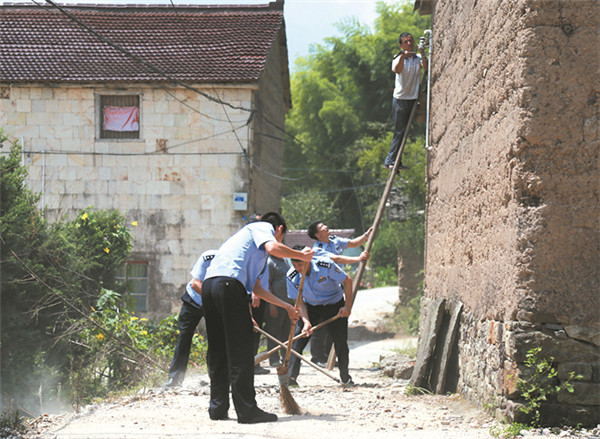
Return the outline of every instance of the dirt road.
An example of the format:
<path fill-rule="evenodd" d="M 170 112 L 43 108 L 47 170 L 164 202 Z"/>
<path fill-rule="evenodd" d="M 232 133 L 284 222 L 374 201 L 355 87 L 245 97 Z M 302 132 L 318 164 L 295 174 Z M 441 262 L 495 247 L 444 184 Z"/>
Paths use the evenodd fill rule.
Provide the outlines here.
<path fill-rule="evenodd" d="M 29 434 L 29 438 L 77 439 L 140 438 L 236 438 L 257 439 L 261 438 L 300 439 L 341 438 L 345 439 L 372 438 L 480 439 L 491 438 L 490 428 L 497 423 L 480 409 L 470 405 L 457 395 L 447 396 L 408 396 L 404 393 L 409 382 L 385 377 L 377 366 L 381 356 L 392 355 L 395 350 L 417 342 L 414 338 L 390 338 L 373 341 L 364 337 L 394 305 L 396 288 L 361 291 L 350 319 L 352 329 L 349 334 L 361 334 L 361 340 L 351 340 L 350 371 L 356 386 L 346 388 L 304 364 L 298 379 L 300 388 L 290 390 L 303 411 L 302 415 L 287 415 L 283 413 L 279 401 L 279 384 L 275 369 L 270 374 L 255 376 L 258 405 L 263 409 L 277 414 L 280 421 L 266 424 L 246 425 L 237 423 L 234 410 L 230 409 L 231 420 L 211 421 L 208 416 L 208 377 L 201 374 L 188 376 L 182 388 L 176 390 L 148 389 L 134 396 L 124 397 L 116 401 L 92 405 L 77 414 L 65 414 L 38 418 L 35 429 Z M 530 435 L 531 438 L 544 436 Z"/>

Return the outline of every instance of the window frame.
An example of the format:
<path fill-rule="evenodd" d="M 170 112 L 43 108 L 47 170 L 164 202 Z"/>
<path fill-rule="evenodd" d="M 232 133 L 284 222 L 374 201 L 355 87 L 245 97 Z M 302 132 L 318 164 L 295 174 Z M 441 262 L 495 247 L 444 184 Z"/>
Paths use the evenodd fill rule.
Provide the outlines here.
<path fill-rule="evenodd" d="M 104 92 L 95 92 L 95 141 L 102 142 L 143 142 L 142 122 L 143 118 L 142 104 L 143 100 L 143 93 L 139 92 L 117 91 L 108 91 Z M 113 137 L 102 137 L 103 129 L 103 107 L 102 102 L 105 97 L 136 97 L 138 102 L 137 106 L 139 110 L 139 123 L 138 136 L 136 137 L 125 138 Z"/>
<path fill-rule="evenodd" d="M 126 294 L 134 299 L 134 303 L 136 304 L 135 312 L 148 312 L 148 301 L 149 265 L 149 261 L 137 260 L 128 260 L 122 265 L 123 269 L 122 276 L 120 272 L 115 278 L 119 280 L 123 281 L 126 288 L 127 289 Z M 136 277 L 128 275 L 128 265 L 145 265 L 146 267 L 145 277 Z M 129 291 L 128 285 L 130 281 L 135 281 L 138 280 L 146 280 L 146 286 L 144 294 L 135 293 L 135 287 L 133 289 L 134 291 Z M 138 309 L 137 305 L 138 301 L 137 301 L 136 297 L 144 297 L 144 309 Z"/>

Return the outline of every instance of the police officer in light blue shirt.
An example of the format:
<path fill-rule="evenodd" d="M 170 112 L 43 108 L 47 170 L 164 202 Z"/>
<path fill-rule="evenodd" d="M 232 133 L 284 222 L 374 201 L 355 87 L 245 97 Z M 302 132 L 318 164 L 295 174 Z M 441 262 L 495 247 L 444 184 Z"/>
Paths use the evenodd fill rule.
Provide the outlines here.
<path fill-rule="evenodd" d="M 178 319 L 179 334 L 177 340 L 173 359 L 169 369 L 169 379 L 164 387 L 177 387 L 182 384 L 186 373 L 192 341 L 196 328 L 203 316 L 203 311 L 201 294 L 202 282 L 205 277 L 206 271 L 215 255 L 216 250 L 208 250 L 203 253 L 195 264 L 191 272 L 192 278 L 188 283 L 186 287 L 186 292 L 181 296 L 182 304 Z"/>
<path fill-rule="evenodd" d="M 341 253 L 347 248 L 353 248 L 361 246 L 368 238 L 373 228 L 371 227 L 361 236 L 351 239 L 336 236 L 331 234 L 328 226 L 319 220 L 310 224 L 307 231 L 310 238 L 316 240 L 313 249 L 316 253 L 327 252 L 333 261 L 338 264 L 351 264 L 369 260 L 369 252 L 364 251 L 357 257 L 346 256 Z"/>
<path fill-rule="evenodd" d="M 364 234 L 356 238 L 349 239 L 330 234 L 329 227 L 319 220 L 310 224 L 308 228 L 308 233 L 309 237 L 316 240 L 313 249 L 317 255 L 324 252 L 329 255 L 334 262 L 341 265 L 361 262 L 369 260 L 369 253 L 364 251 L 357 257 L 342 255 L 342 252 L 347 248 L 352 248 L 360 246 L 366 241 L 372 231 L 372 227 L 367 230 Z M 312 361 L 322 367 L 325 367 L 333 341 L 326 330 L 317 330 L 312 336 L 310 348 L 312 356 Z"/>
<path fill-rule="evenodd" d="M 326 254 L 318 254 L 311 261 L 307 271 L 302 294 L 303 302 L 300 308 L 303 323 L 298 322 L 295 332 L 297 336 L 303 331 L 308 331 L 309 336 L 296 340 L 293 345 L 293 349 L 298 352 L 302 352 L 311 337 L 310 328 L 338 314 L 342 316 L 325 327 L 332 337 L 338 359 L 338 364 L 342 384 L 349 385 L 353 384 L 349 373 L 348 320 L 351 311 L 353 298 L 352 285 L 352 279 Z M 305 263 L 292 258 L 293 267 L 287 272 L 288 297 L 293 300 L 297 297 L 302 278 L 301 274 Z M 289 382 L 290 386 L 297 386 L 297 378 L 300 368 L 300 360 L 293 356 L 290 361 L 290 371 Z"/>
<path fill-rule="evenodd" d="M 208 342 L 207 364 L 211 383 L 209 409 L 209 415 L 212 420 L 228 419 L 230 386 L 233 402 L 239 423 L 255 423 L 277 421 L 277 416 L 259 409 L 256 402 L 254 383 L 254 355 L 253 328 L 249 304 L 251 291 L 263 299 L 287 310 L 290 319 L 295 320 L 300 316 L 292 305 L 280 299 L 262 287 L 259 277 L 266 271 L 266 262 L 268 254 L 283 258 L 287 257 L 310 261 L 314 253 L 310 248 L 300 251 L 293 250 L 281 243 L 287 227 L 283 217 L 277 213 L 271 212 L 263 215 L 260 221 L 249 223 L 222 244 L 207 271 L 202 290 L 202 299 L 204 308 Z"/>

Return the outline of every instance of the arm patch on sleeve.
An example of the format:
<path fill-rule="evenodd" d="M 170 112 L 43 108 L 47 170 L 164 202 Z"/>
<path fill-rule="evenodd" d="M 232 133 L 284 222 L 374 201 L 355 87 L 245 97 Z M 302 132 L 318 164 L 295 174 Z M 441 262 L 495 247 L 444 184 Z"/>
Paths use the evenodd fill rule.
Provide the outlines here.
<path fill-rule="evenodd" d="M 294 277 L 298 274 L 297 270 L 296 270 L 292 271 L 292 272 L 288 274 L 288 279 L 291 281 L 293 281 Z"/>
<path fill-rule="evenodd" d="M 202 258 L 206 261 L 209 261 L 213 259 L 214 259 L 215 255 L 216 254 L 208 254 L 210 255 L 206 255 Z"/>

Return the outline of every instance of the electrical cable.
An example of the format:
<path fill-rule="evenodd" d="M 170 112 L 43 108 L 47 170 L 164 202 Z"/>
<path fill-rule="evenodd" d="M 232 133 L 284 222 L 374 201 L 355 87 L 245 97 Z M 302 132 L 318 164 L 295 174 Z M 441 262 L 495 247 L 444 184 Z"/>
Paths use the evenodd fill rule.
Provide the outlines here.
<path fill-rule="evenodd" d="M 232 107 L 230 108 L 251 112 L 254 110 L 239 106 L 235 106 L 228 102 L 223 101 L 199 90 L 196 88 L 186 84 L 160 69 L 151 63 L 141 58 L 101 35 L 81 20 L 56 3 L 52 0 L 46 0 L 44 1 L 57 9 L 63 14 L 103 42 L 131 59 L 144 66 L 152 72 L 157 73 L 172 82 L 201 95 L 207 99 L 214 102 Z M 31 0 L 37 7 L 42 7 L 33 0 Z"/>
<path fill-rule="evenodd" d="M 295 143 L 301 145 L 314 152 L 319 151 L 317 147 L 307 144 L 291 134 L 257 110 L 235 105 L 221 99 L 213 85 L 213 89 L 217 95 L 216 98 L 184 83 L 171 76 L 147 61 L 142 59 L 96 32 L 91 27 L 56 3 L 52 0 L 44 0 L 49 4 L 87 31 L 103 42 L 152 71 L 161 75 L 170 81 L 178 85 L 191 90 L 210 100 L 223 106 L 224 112 L 232 129 L 218 134 L 219 135 L 233 132 L 239 145 L 243 155 L 247 157 L 247 152 L 237 134 L 236 130 L 249 125 L 256 112 L 264 121 L 283 133 Z M 245 124 L 235 128 L 226 110 L 225 106 L 235 109 L 250 112 L 250 116 Z M 158 155 L 165 152 L 137 153 L 99 153 L 63 152 L 67 154 L 118 155 Z M 177 97 L 163 86 L 158 87 L 184 105 L 197 113 L 215 120 L 224 121 L 223 119 L 217 119 L 201 112 Z M 265 171 L 249 159 L 251 165 L 260 171 L 270 176 L 284 180 L 298 181 L 303 178 L 290 178 Z M 178 20 L 192 48 L 193 44 L 186 28 L 181 21 L 177 10 L 172 0 L 170 1 Z M 214 135 L 204 138 L 191 140 L 167 147 L 168 150 L 197 141 L 204 140 L 218 136 Z M 179 155 L 214 154 L 212 153 L 175 153 Z M 359 132 L 345 145 L 347 146 L 356 140 Z M 44 7 L 35 1 L 31 0 L 37 7 Z M 61 152 L 51 152 L 45 151 L 49 154 L 57 154 Z M 377 106 L 383 101 L 384 93 Z M 264 136 L 277 137 L 262 133 Z M 41 153 L 39 152 L 27 151 L 30 153 Z M 280 141 L 285 139 L 276 138 Z"/>

